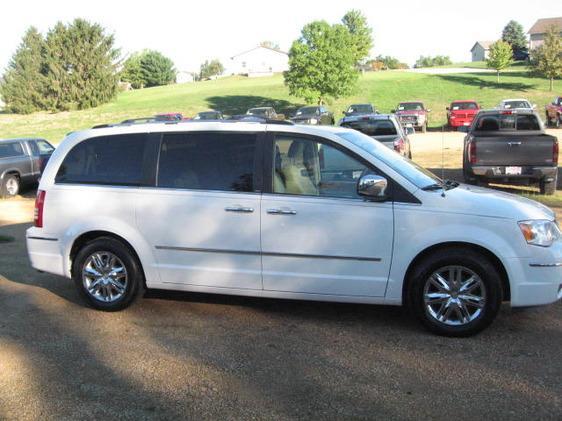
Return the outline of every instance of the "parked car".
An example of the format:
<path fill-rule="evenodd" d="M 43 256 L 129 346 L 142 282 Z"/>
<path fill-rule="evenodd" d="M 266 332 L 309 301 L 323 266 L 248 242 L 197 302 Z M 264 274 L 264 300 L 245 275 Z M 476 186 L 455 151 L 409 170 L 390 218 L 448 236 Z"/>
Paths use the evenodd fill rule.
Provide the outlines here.
<path fill-rule="evenodd" d="M 531 110 L 491 110 L 480 112 L 464 140 L 463 169 L 465 180 L 470 183 L 491 181 L 527 185 L 538 182 L 541 194 L 554 194 L 557 186 L 558 160 L 559 149 L 557 137 L 545 134 L 543 125 L 537 113 Z"/>
<path fill-rule="evenodd" d="M 23 138 L 19 139 L 0 139 L 0 197 L 9 197 L 16 196 L 20 191 L 23 185 L 37 183 L 54 149 L 52 145 L 44 139 L 28 138 Z"/>
<path fill-rule="evenodd" d="M 353 116 L 366 115 L 375 114 L 376 112 L 376 108 L 373 104 L 367 103 L 363 103 L 365 104 L 353 104 L 348 107 L 347 110 L 343 111 L 344 116 Z"/>
<path fill-rule="evenodd" d="M 464 126 L 470 126 L 475 117 L 479 111 L 480 107 L 476 101 L 470 100 L 463 100 L 461 101 L 453 101 L 450 106 L 446 108 L 447 114 L 448 125 L 450 128 L 457 129 Z"/>
<path fill-rule="evenodd" d="M 410 142 L 405 130 L 394 115 L 384 114 L 374 114 L 354 117 L 349 117 L 340 125 L 343 127 L 351 128 L 367 135 L 379 141 L 389 148 L 406 157 L 412 158 Z"/>
<path fill-rule="evenodd" d="M 500 102 L 496 108 L 499 109 L 510 110 L 519 109 L 528 110 L 532 110 L 536 108 L 536 104 L 531 104 L 528 100 L 524 99 L 505 99 Z"/>
<path fill-rule="evenodd" d="M 554 212 L 544 206 L 526 198 L 442 180 L 359 131 L 340 128 L 279 124 L 201 122 L 196 124 L 104 128 L 73 133 L 60 144 L 41 178 L 36 201 L 34 226 L 26 231 L 28 255 L 33 268 L 73 279 L 81 296 L 94 308 L 111 311 L 125 308 L 146 288 L 264 297 L 408 306 L 420 321 L 435 333 L 464 337 L 484 329 L 495 319 L 503 300 L 515 307 L 549 304 L 562 298 L 562 243 Z"/>
<path fill-rule="evenodd" d="M 223 112 L 212 110 L 208 111 L 200 112 L 192 119 L 195 120 L 222 120 L 225 118 L 224 117 L 222 113 Z"/>
<path fill-rule="evenodd" d="M 184 119 L 182 114 L 180 113 L 162 113 L 154 116 L 154 119 L 158 121 L 180 121 Z"/>
<path fill-rule="evenodd" d="M 290 118 L 290 120 L 297 124 L 324 125 L 333 125 L 335 122 L 333 114 L 328 109 L 323 106 L 307 106 L 299 108 L 296 112 L 295 115 Z"/>
<path fill-rule="evenodd" d="M 252 108 L 247 111 L 246 115 L 265 119 L 274 120 L 285 120 L 285 114 L 278 114 L 273 107 L 255 107 L 257 108 Z"/>
<path fill-rule="evenodd" d="M 397 118 L 403 126 L 411 125 L 415 128 L 420 129 L 424 134 L 427 130 L 428 116 L 431 111 L 430 109 L 426 109 L 422 101 L 410 101 L 408 102 L 400 102 L 396 108 L 392 113 L 396 114 Z"/>
<path fill-rule="evenodd" d="M 551 104 L 546 105 L 545 109 L 546 121 L 547 125 L 552 126 L 559 128 L 562 124 L 562 96 L 558 96 L 560 97 L 555 98 Z"/>

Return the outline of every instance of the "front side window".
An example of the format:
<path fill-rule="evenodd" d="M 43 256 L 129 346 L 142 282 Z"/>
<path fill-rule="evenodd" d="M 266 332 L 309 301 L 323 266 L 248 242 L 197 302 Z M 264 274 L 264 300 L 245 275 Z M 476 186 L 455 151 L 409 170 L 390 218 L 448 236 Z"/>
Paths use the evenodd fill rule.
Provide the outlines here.
<path fill-rule="evenodd" d="M 256 141 L 256 134 L 228 133 L 183 133 L 181 134 L 165 134 L 162 142 L 158 167 L 158 187 L 199 190 L 211 190 L 245 192 L 254 192 L 254 184 Z"/>
<path fill-rule="evenodd" d="M 23 151 L 21 144 L 18 142 L 9 142 L 3 143 L 5 142 L 0 142 L 0 158 L 13 157 L 21 156 L 24 154 Z"/>
<path fill-rule="evenodd" d="M 278 136 L 275 141 L 273 153 L 273 192 L 283 194 L 344 198 L 361 198 L 357 193 L 357 182 L 362 175 L 373 172 L 362 163 L 338 149 L 329 145 L 308 139 L 290 136 Z"/>
<path fill-rule="evenodd" d="M 55 183 L 115 185 L 128 185 L 137 186 L 142 184 L 143 176 L 143 159 L 146 142 L 146 137 L 143 133 L 122 135 L 103 136 L 88 139 L 74 146 L 66 156 L 58 171 L 55 179 Z"/>

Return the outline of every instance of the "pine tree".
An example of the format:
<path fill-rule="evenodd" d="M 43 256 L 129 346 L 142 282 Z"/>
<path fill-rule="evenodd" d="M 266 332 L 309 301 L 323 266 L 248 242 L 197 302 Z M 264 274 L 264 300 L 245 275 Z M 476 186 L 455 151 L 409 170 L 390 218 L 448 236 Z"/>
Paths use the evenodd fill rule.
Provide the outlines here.
<path fill-rule="evenodd" d="M 44 108 L 45 80 L 42 56 L 44 48 L 44 41 L 40 33 L 34 27 L 30 27 L 26 32 L 19 47 L 13 56 L 3 77 L 0 81 L 0 93 L 6 105 L 6 109 L 12 112 L 25 114 L 40 110 Z"/>
<path fill-rule="evenodd" d="M 508 43 L 512 48 L 514 54 L 520 52 L 527 52 L 527 39 L 522 25 L 514 20 L 510 20 L 504 28 L 502 32 L 502 41 Z"/>
<path fill-rule="evenodd" d="M 176 72 L 173 61 L 159 52 L 158 51 L 148 50 L 141 55 L 140 62 L 143 79 L 146 87 L 159 86 L 176 82 Z"/>

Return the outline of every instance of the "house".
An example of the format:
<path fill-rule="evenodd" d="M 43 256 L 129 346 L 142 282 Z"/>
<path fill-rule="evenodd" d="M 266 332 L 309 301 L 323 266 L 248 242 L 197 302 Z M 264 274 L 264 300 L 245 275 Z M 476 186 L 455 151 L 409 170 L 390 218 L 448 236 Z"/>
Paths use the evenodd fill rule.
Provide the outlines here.
<path fill-rule="evenodd" d="M 528 32 L 530 36 L 529 46 L 529 50 L 532 50 L 542 45 L 547 29 L 551 26 L 557 27 L 560 32 L 560 36 L 562 37 L 562 17 L 558 17 L 554 18 L 545 18 L 537 20 Z"/>
<path fill-rule="evenodd" d="M 194 82 L 195 78 L 194 73 L 186 71 L 178 71 L 176 77 L 176 83 L 181 84 L 179 83 L 183 83 Z"/>
<path fill-rule="evenodd" d="M 472 58 L 472 62 L 482 61 L 487 60 L 490 46 L 496 41 L 476 41 L 476 42 L 471 49 Z"/>
<path fill-rule="evenodd" d="M 272 74 L 286 71 L 289 67 L 288 62 L 289 60 L 288 53 L 277 49 L 270 48 L 266 46 L 258 46 L 231 57 L 227 69 L 228 74 L 232 74 L 245 75 L 251 77 L 267 76 Z"/>

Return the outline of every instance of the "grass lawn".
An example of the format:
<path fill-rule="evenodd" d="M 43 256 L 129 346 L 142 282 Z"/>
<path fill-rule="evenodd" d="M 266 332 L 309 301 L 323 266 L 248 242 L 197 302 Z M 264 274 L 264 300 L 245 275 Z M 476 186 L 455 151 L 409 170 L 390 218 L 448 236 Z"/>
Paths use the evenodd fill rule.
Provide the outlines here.
<path fill-rule="evenodd" d="M 0 138 L 20 136 L 41 136 L 56 144 L 70 131 L 88 128 L 96 124 L 121 121 L 126 118 L 144 117 L 163 112 L 180 112 L 187 116 L 206 109 L 218 109 L 227 114 L 243 113 L 252 106 L 272 105 L 280 112 L 289 114 L 303 102 L 299 99 L 289 96 L 280 74 L 271 77 L 259 78 L 229 77 L 213 81 L 181 84 L 120 93 L 113 102 L 89 110 L 55 113 L 37 113 L 29 115 L 0 114 Z M 421 99 L 431 111 L 430 126 L 437 127 L 445 123 L 446 115 L 445 108 L 453 99 L 476 99 L 486 107 L 492 107 L 505 97 L 525 97 L 537 104 L 539 111 L 556 93 L 548 91 L 548 81 L 541 79 L 528 77 L 526 71 L 512 69 L 501 76 L 501 83 L 497 84 L 495 75 L 482 72 L 438 75 L 419 74 L 403 71 L 393 71 L 370 73 L 361 76 L 356 94 L 328 105 L 338 118 L 347 105 L 356 102 L 374 102 L 380 111 L 389 112 L 399 101 Z"/>

